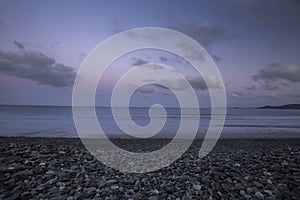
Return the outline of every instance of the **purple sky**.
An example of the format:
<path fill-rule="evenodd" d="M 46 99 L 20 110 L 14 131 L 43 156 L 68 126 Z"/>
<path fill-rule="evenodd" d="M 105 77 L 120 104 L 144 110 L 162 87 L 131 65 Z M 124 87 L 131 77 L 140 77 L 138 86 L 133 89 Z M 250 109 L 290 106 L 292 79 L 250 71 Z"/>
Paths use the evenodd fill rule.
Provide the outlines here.
<path fill-rule="evenodd" d="M 296 0 L 268 0 L 186 1 L 115 1 L 25 1 L 1 0 L 0 8 L 0 104 L 71 105 L 72 86 L 76 72 L 86 55 L 98 44 L 113 34 L 131 28 L 153 26 L 170 28 L 183 32 L 202 44 L 214 59 L 222 75 L 225 84 L 229 106 L 259 106 L 267 104 L 278 104 L 299 103 L 300 97 L 300 2 Z M 165 52 L 150 50 L 130 53 L 113 63 L 110 70 L 100 84 L 96 97 L 97 105 L 105 105 L 108 101 L 111 88 L 118 74 L 136 64 L 146 62 L 160 62 L 182 70 L 186 76 L 194 78 L 197 93 L 202 106 L 209 106 L 206 88 L 201 86 L 201 79 L 195 78 L 190 66 L 177 56 Z M 141 89 L 135 95 L 134 105 L 143 106 L 159 100 L 170 106 L 174 106 L 177 102 L 163 89 L 159 90 L 149 86 Z"/>

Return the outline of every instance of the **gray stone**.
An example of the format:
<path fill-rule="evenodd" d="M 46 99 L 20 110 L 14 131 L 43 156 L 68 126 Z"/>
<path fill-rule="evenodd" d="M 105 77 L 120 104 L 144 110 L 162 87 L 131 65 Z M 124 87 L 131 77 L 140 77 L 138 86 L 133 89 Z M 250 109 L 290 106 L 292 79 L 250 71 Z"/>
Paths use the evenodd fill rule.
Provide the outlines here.
<path fill-rule="evenodd" d="M 264 199 L 264 195 L 260 192 L 256 191 L 258 192 L 255 192 L 255 197 L 259 199 L 259 200 L 263 200 Z"/>
<path fill-rule="evenodd" d="M 197 184 L 193 185 L 194 190 L 198 190 L 197 191 L 201 190 L 202 186 L 201 188 L 201 185 L 195 185 Z"/>
<path fill-rule="evenodd" d="M 239 191 L 239 190 L 243 190 L 244 188 L 243 184 L 239 183 L 238 182 L 235 186 L 235 189 Z"/>
<path fill-rule="evenodd" d="M 26 199 L 31 199 L 33 197 L 32 193 L 31 193 L 27 191 L 27 192 L 22 193 L 21 195 L 21 199 L 28 200 Z"/>
<path fill-rule="evenodd" d="M 267 196 L 272 196 L 273 194 L 274 193 L 270 190 L 262 190 L 267 194 L 269 195 Z"/>
<path fill-rule="evenodd" d="M 113 185 L 112 187 L 111 185 L 111 190 L 116 191 L 120 188 L 119 187 L 118 185 Z"/>
<path fill-rule="evenodd" d="M 245 194 L 247 193 L 243 190 L 240 190 L 239 194 L 243 196 L 247 195 Z"/>
<path fill-rule="evenodd" d="M 158 197 L 154 196 L 151 196 L 147 199 L 150 200 L 158 200 Z"/>
<path fill-rule="evenodd" d="M 252 188 L 247 188 L 247 193 L 250 194 L 254 191 L 253 190 Z"/>
<path fill-rule="evenodd" d="M 256 181 L 255 181 L 253 182 L 256 187 L 258 188 L 262 188 L 263 186 L 264 185 Z"/>

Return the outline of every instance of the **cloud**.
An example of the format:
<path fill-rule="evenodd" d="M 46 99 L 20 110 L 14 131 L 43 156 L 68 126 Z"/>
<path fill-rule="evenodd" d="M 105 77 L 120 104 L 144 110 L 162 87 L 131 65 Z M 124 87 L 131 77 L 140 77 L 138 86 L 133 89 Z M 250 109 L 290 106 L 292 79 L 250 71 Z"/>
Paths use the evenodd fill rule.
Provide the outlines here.
<path fill-rule="evenodd" d="M 155 89 L 152 87 L 141 87 L 143 88 L 139 88 L 137 91 L 143 94 L 148 94 L 155 93 Z"/>
<path fill-rule="evenodd" d="M 223 59 L 220 57 L 215 55 L 211 55 L 211 56 L 215 62 L 219 62 Z"/>
<path fill-rule="evenodd" d="M 245 90 L 252 91 L 256 89 L 256 86 L 255 85 L 244 87 L 247 89 Z"/>
<path fill-rule="evenodd" d="M 57 63 L 55 59 L 37 51 L 25 51 L 25 48 L 23 49 L 21 43 L 14 42 L 16 45 L 20 45 L 19 49 L 24 50 L 21 53 L 7 52 L 0 51 L 0 73 L 11 76 L 15 76 L 21 78 L 32 80 L 42 85 L 47 85 L 55 87 L 67 87 L 73 85 L 76 74 L 75 69 L 60 63 Z"/>
<path fill-rule="evenodd" d="M 181 32 L 186 34 L 196 40 L 202 45 L 206 47 L 210 47 L 211 45 L 220 40 L 234 38 L 238 35 L 229 34 L 223 27 L 209 23 L 198 24 L 190 23 L 174 18 L 173 17 L 170 21 L 171 25 L 168 27 L 170 28 Z"/>
<path fill-rule="evenodd" d="M 278 90 L 282 88 L 280 87 L 285 87 L 290 85 L 292 83 L 300 83 L 300 66 L 293 65 L 283 66 L 282 66 L 277 63 L 273 63 L 260 70 L 254 75 L 253 74 L 252 78 L 254 81 L 258 81 L 263 89 L 268 90 Z"/>
<path fill-rule="evenodd" d="M 208 88 L 203 78 L 197 76 L 193 77 L 191 76 L 186 77 L 186 78 L 189 82 L 193 88 L 195 90 L 201 91 L 209 89 Z M 166 84 L 171 85 L 171 89 L 180 91 L 184 91 L 188 89 L 184 86 L 186 85 L 182 83 L 185 81 L 181 79 L 173 79 L 169 78 L 171 79 L 167 79 L 161 80 L 161 81 Z M 220 85 L 217 80 L 213 77 L 209 78 L 208 79 L 209 85 L 211 85 L 213 89 L 220 88 Z M 154 84 L 153 87 L 164 90 L 167 89 L 163 86 L 158 84 Z"/>
<path fill-rule="evenodd" d="M 14 41 L 15 46 L 20 50 L 25 50 L 25 46 L 20 42 Z"/>
<path fill-rule="evenodd" d="M 133 58 L 132 57 L 133 61 L 132 65 L 134 66 L 137 66 L 145 64 L 148 64 L 149 62 L 145 60 L 138 58 Z"/>
<path fill-rule="evenodd" d="M 286 66 L 288 67 L 280 66 L 280 65 L 276 63 L 273 63 L 271 64 L 265 68 L 260 70 L 254 75 L 253 74 L 253 78 L 255 81 L 262 80 L 276 80 L 280 79 L 285 80 L 292 82 L 300 82 L 300 66 L 292 65 Z"/>
<path fill-rule="evenodd" d="M 161 56 L 160 59 L 162 62 L 167 62 L 169 59 L 165 56 Z"/>
<path fill-rule="evenodd" d="M 169 90 L 165 87 L 159 84 L 149 84 L 147 85 L 146 85 L 138 89 L 137 92 L 138 92 L 142 95 L 146 97 L 147 97 L 151 94 L 158 94 L 169 95 L 171 94 Z"/>
<path fill-rule="evenodd" d="M 288 94 L 287 96 L 289 97 L 296 98 L 300 98 L 300 94 Z"/>
<path fill-rule="evenodd" d="M 240 92 L 232 92 L 231 95 L 233 98 L 240 98 L 245 96 L 245 94 Z"/>
<path fill-rule="evenodd" d="M 271 99 L 278 99 L 280 96 L 278 94 L 274 93 L 264 93 L 266 94 L 263 94 L 260 96 L 266 98 Z"/>
<path fill-rule="evenodd" d="M 201 90 L 206 90 L 207 88 L 207 86 L 204 80 L 200 77 L 188 77 L 188 79 L 194 89 Z"/>
<path fill-rule="evenodd" d="M 87 57 L 87 54 L 86 54 L 82 52 L 82 53 L 79 54 L 79 60 L 82 61 Z"/>

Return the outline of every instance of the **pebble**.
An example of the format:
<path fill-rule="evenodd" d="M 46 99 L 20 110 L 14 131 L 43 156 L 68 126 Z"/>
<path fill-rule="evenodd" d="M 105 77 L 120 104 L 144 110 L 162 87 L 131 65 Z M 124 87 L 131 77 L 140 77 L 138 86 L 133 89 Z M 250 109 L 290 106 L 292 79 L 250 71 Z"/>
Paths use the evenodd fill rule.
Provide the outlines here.
<path fill-rule="evenodd" d="M 201 190 L 202 186 L 201 188 L 201 185 L 193 185 L 193 188 L 198 191 Z"/>
<path fill-rule="evenodd" d="M 272 174 L 269 172 L 263 172 L 263 175 L 267 176 L 271 176 Z"/>
<path fill-rule="evenodd" d="M 263 190 L 264 192 L 268 194 L 268 196 L 272 196 L 273 195 L 272 191 L 268 190 Z"/>
<path fill-rule="evenodd" d="M 117 185 L 113 185 L 112 187 L 111 185 L 111 190 L 115 191 L 119 189 L 119 186 Z"/>
<path fill-rule="evenodd" d="M 250 194 L 254 191 L 253 190 L 252 188 L 247 188 L 247 193 Z"/>
<path fill-rule="evenodd" d="M 21 195 L 21 199 L 25 200 L 30 199 L 33 197 L 32 193 L 31 193 L 27 191 L 28 192 L 23 192 Z"/>
<path fill-rule="evenodd" d="M 263 186 L 264 185 L 256 181 L 255 181 L 253 182 L 256 187 L 258 188 L 262 188 Z"/>
<path fill-rule="evenodd" d="M 243 196 L 247 195 L 245 194 L 247 193 L 243 190 L 240 190 L 239 194 Z"/>
<path fill-rule="evenodd" d="M 255 197 L 259 199 L 259 200 L 263 200 L 264 199 L 264 195 L 260 192 L 255 192 Z"/>
<path fill-rule="evenodd" d="M 55 171 L 51 170 L 50 170 L 45 173 L 48 175 L 54 175 L 55 173 Z"/>
<path fill-rule="evenodd" d="M 151 196 L 147 199 L 150 200 L 158 200 L 158 197 L 154 196 Z"/>

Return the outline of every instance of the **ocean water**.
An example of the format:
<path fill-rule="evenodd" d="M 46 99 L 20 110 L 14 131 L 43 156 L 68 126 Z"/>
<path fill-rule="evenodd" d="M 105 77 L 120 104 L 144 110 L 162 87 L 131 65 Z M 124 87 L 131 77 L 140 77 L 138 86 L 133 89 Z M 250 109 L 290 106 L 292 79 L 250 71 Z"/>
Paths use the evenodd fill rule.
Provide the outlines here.
<path fill-rule="evenodd" d="M 40 137 L 79 137 L 75 128 L 71 107 L 39 106 L 0 106 L 0 136 L 17 136 Z M 245 108 L 241 109 L 237 108 L 228 108 L 227 114 L 224 128 L 221 137 L 226 138 L 236 137 L 247 138 L 289 138 L 300 137 L 300 110 L 287 110 L 265 109 Z M 177 131 L 182 117 L 189 123 L 199 123 L 198 133 L 197 137 L 203 137 L 206 133 L 211 116 L 209 108 L 200 109 L 200 122 L 198 122 L 199 118 L 194 109 L 188 109 L 186 115 L 181 115 L 180 109 L 176 108 L 166 108 L 167 116 L 166 120 L 160 112 L 154 112 L 152 120 L 158 122 L 165 119 L 166 121 L 164 127 L 153 137 L 173 137 Z M 125 135 L 123 131 L 117 126 L 115 120 L 119 120 L 123 123 L 129 123 L 132 119 L 137 125 L 146 126 L 151 121 L 148 108 L 130 108 L 130 116 L 122 115 L 123 110 L 129 108 L 118 108 L 121 114 L 113 117 L 110 107 L 97 107 L 96 110 L 99 123 L 107 135 L 114 137 L 121 137 Z M 82 116 L 87 117 L 90 115 L 89 109 L 81 108 Z M 189 134 L 188 128 L 185 134 Z"/>

